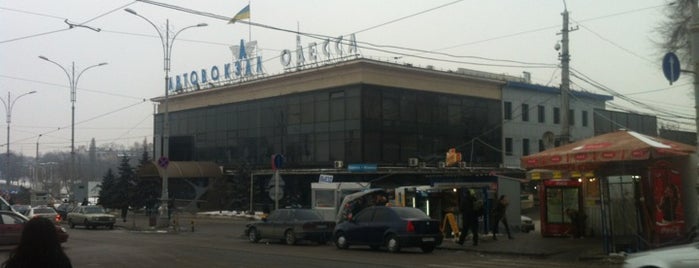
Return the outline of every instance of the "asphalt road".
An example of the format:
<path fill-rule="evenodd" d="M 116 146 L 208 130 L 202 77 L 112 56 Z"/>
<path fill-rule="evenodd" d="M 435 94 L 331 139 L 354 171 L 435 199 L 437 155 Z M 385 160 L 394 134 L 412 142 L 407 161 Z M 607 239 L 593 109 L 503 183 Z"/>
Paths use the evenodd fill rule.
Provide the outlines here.
<path fill-rule="evenodd" d="M 407 249 L 397 254 L 390 254 L 384 250 L 374 251 L 366 247 L 354 247 L 347 250 L 339 250 L 331 243 L 324 245 L 308 243 L 292 246 L 285 245 L 277 241 L 262 241 L 258 243 L 249 243 L 242 234 L 245 221 L 232 221 L 207 220 L 195 222 L 195 232 L 181 232 L 176 234 L 136 232 L 118 228 L 114 230 L 103 229 L 68 229 L 71 236 L 68 242 L 64 244 L 65 249 L 75 267 L 271 267 L 287 267 L 291 268 L 326 267 L 340 268 L 349 267 L 497 267 L 563 267 L 570 268 L 587 266 L 581 263 L 569 263 L 540 259 L 519 258 L 510 256 L 485 255 L 458 250 L 437 250 L 430 254 L 424 254 L 418 249 Z M 0 249 L 0 260 L 6 260 L 9 251 Z"/>

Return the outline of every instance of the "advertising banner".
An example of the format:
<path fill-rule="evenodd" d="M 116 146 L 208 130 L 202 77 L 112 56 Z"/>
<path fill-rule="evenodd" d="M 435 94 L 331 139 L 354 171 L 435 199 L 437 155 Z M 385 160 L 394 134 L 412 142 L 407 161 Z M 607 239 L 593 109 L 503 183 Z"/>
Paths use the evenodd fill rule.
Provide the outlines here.
<path fill-rule="evenodd" d="M 683 237 L 685 226 L 683 207 L 681 196 L 681 177 L 679 172 L 665 167 L 659 167 L 650 169 L 651 175 L 651 181 L 653 189 L 652 193 L 655 206 L 654 213 L 655 224 L 654 225 L 655 237 L 659 243 L 671 241 Z"/>

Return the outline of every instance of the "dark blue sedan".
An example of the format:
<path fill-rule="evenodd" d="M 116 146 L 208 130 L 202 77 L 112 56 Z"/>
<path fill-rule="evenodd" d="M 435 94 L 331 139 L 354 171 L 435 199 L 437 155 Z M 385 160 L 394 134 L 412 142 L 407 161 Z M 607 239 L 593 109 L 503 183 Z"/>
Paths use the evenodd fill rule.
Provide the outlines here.
<path fill-rule="evenodd" d="M 334 231 L 334 239 L 336 246 L 340 249 L 345 249 L 352 245 L 367 245 L 373 249 L 378 249 L 385 246 L 389 252 L 398 252 L 401 248 L 412 247 L 419 247 L 423 252 L 428 253 L 432 252 L 436 246 L 440 245 L 443 239 L 438 220 L 431 219 L 419 209 L 407 207 L 396 207 L 374 206 L 363 209 L 354 217 L 337 225 Z"/>
<path fill-rule="evenodd" d="M 283 242 L 290 245 L 296 244 L 300 240 L 306 240 L 324 244 L 332 239 L 332 231 L 335 225 L 335 221 L 327 221 L 323 219 L 321 214 L 311 209 L 277 209 L 266 218 L 261 221 L 248 224 L 245 233 L 249 241 L 254 243 L 262 239 L 278 239 Z"/>

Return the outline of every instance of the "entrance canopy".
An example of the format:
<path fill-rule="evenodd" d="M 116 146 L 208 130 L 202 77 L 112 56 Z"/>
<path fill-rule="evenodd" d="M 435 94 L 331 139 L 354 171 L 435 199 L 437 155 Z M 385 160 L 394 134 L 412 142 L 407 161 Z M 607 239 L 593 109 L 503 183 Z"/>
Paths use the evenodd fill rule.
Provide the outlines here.
<path fill-rule="evenodd" d="M 577 169 L 581 167 L 587 167 L 610 162 L 643 160 L 677 156 L 684 156 L 695 152 L 695 147 L 688 145 L 656 137 L 652 137 L 628 130 L 622 130 L 605 134 L 547 150 L 521 158 L 521 166 L 527 169 L 539 168 L 552 169 Z"/>
<path fill-rule="evenodd" d="M 215 162 L 195 161 L 170 161 L 167 167 L 168 178 L 216 178 L 222 176 L 221 168 Z M 139 168 L 137 175 L 142 178 L 153 177 L 157 177 L 161 178 L 164 175 L 165 169 L 159 167 L 155 161 L 152 161 Z"/>

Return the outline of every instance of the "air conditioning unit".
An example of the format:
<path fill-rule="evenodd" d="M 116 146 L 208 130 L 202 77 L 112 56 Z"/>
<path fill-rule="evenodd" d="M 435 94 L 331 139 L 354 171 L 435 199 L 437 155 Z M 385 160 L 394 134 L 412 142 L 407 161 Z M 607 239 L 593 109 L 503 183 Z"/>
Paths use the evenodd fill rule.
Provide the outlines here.
<path fill-rule="evenodd" d="M 442 161 L 438 162 L 438 167 L 440 168 L 444 168 L 446 167 L 446 163 Z"/>
<path fill-rule="evenodd" d="M 467 167 L 467 166 L 466 162 L 461 161 L 461 162 L 458 163 L 459 168 L 463 168 L 462 169 Z"/>
<path fill-rule="evenodd" d="M 342 161 L 334 161 L 334 168 L 338 169 L 343 168 L 344 162 Z"/>
<path fill-rule="evenodd" d="M 418 158 L 409 158 L 408 161 L 408 165 L 411 167 L 415 167 L 419 165 L 419 162 Z"/>

